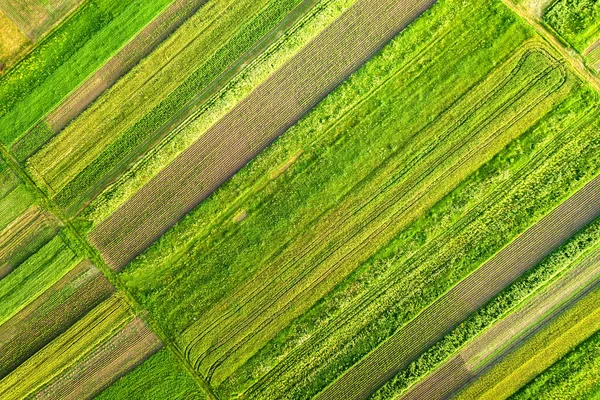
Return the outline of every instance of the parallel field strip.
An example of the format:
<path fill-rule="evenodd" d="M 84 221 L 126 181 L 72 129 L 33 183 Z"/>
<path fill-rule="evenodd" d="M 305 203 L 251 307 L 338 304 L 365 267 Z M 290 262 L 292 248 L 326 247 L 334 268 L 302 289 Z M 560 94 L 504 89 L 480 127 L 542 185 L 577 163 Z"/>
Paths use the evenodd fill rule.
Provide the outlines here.
<path fill-rule="evenodd" d="M 133 315 L 124 301 L 117 295 L 113 295 L 90 311 L 81 318 L 66 331 L 48 344 L 25 361 L 0 381 L 0 394 L 3 399 L 23 398 L 36 392 L 70 366 L 74 364 L 91 350 L 111 337 L 119 330 L 133 319 Z"/>
<path fill-rule="evenodd" d="M 404 400 L 444 400 L 450 398 L 456 387 L 460 387 L 466 383 L 475 376 L 466 366 L 464 360 L 459 356 L 454 357 L 434 373 L 426 378 L 425 384 L 415 386 L 413 390 L 410 391 L 401 397 Z"/>
<path fill-rule="evenodd" d="M 493 369 L 497 364 L 502 362 L 505 358 L 519 351 L 523 346 L 527 346 L 528 341 L 545 332 L 545 328 L 551 327 L 553 322 L 560 318 L 565 314 L 576 308 L 580 302 L 585 302 L 588 296 L 592 296 L 600 286 L 600 281 L 596 279 L 572 295 L 572 297 L 552 310 L 547 314 L 531 329 L 526 331 L 515 340 L 511 341 L 507 345 L 496 352 L 476 369 L 473 369 L 475 376 L 457 389 L 454 394 L 462 397 L 461 389 L 468 390 L 470 383 L 477 382 L 478 377 L 485 376 L 486 372 Z M 566 328 L 569 330 L 577 330 L 577 324 L 581 321 L 573 321 L 573 325 Z M 568 349 L 562 349 L 563 355 L 568 353 Z M 587 315 L 582 317 L 583 320 L 590 317 Z M 597 323 L 596 319 L 587 323 Z M 597 333 L 597 326 L 594 328 Z M 573 332 L 574 335 L 580 332 Z M 551 364 L 544 367 L 548 368 Z M 545 349 L 539 349 L 540 352 Z M 528 378 L 534 378 L 533 375 Z M 597 312 L 596 308 L 593 313 Z"/>
<path fill-rule="evenodd" d="M 396 199 L 392 198 L 393 199 L 388 199 L 383 203 L 387 203 L 387 206 L 384 205 L 385 207 L 376 211 L 375 216 L 376 219 L 379 216 L 383 215 L 384 211 L 391 205 L 397 202 L 400 199 Z M 319 283 L 318 282 L 322 281 L 323 276 L 329 276 L 333 270 L 334 269 L 330 269 L 329 271 L 323 273 L 326 274 L 322 276 L 318 279 L 317 280 L 317 284 Z M 290 288 L 290 286 L 294 286 L 294 282 L 290 282 L 292 284 L 288 283 L 288 287 L 283 289 L 285 294 Z M 358 247 L 354 248 L 353 252 L 354 251 L 358 250 L 364 247 L 365 242 L 361 242 L 364 244 L 358 246 Z M 401 214 L 397 215 L 397 219 L 396 217 L 392 218 L 390 218 L 394 220 L 399 219 L 403 219 L 399 216 L 405 211 L 400 210 L 402 211 L 399 211 Z M 334 247 L 327 253 L 330 253 L 324 256 L 328 257 L 331 253 L 337 249 Z M 294 277 L 293 281 L 296 281 L 303 276 L 299 277 L 295 276 L 297 277 Z M 368 217 L 366 223 L 368 224 L 371 219 L 372 221 L 372 218 Z M 461 161 L 464 161 L 470 157 L 470 155 L 468 155 Z M 377 234 L 378 233 L 374 233 L 375 236 L 371 235 L 370 238 L 373 239 Z M 414 200 L 411 204 L 417 203 L 418 199 Z M 351 237 L 357 234 L 355 233 L 350 232 L 351 236 Z M 464 163 L 463 162 L 459 162 L 456 164 L 460 165 Z M 193 346 L 195 342 L 192 342 L 189 346 Z M 198 364 L 201 359 L 199 359 L 195 362 Z M 301 274 L 304 275 L 311 271 L 306 271 L 308 272 Z M 185 352 L 189 352 L 189 348 L 185 350 L 187 351 Z M 450 172 L 450 175 L 453 171 L 452 168 Z M 406 191 L 410 191 L 410 187 Z M 210 353 L 209 352 L 208 350 L 205 354 L 206 357 L 206 353 Z M 214 366 L 210 368 L 214 370 Z M 347 255 L 342 259 L 342 260 L 346 258 Z M 474 153 L 477 150 L 473 150 Z M 391 182 L 389 185 L 392 186 Z M 393 168 L 391 169 L 395 169 L 397 168 Z M 402 192 L 400 195 L 402 196 Z M 354 213 L 350 213 L 348 214 L 352 214 Z M 218 343 L 215 345 L 219 345 Z M 214 347 L 212 350 L 214 351 Z M 217 364 L 214 365 L 218 365 L 218 362 Z M 426 192 L 426 190 L 423 191 Z M 464 141 L 463 144 L 464 146 Z M 427 175 L 426 173 L 425 176 Z M 441 179 L 443 178 L 438 178 Z M 363 206 L 364 208 L 364 203 Z"/>
<path fill-rule="evenodd" d="M 46 399 L 50 398 L 71 399 L 75 400 L 85 398 L 90 398 L 104 389 L 118 378 L 128 372 L 162 347 L 160 340 L 146 326 L 139 318 L 135 318 L 105 342 L 101 344 L 76 363 L 56 377 L 42 389 L 30 398 L 37 399 Z"/>
<path fill-rule="evenodd" d="M 83 263 L 71 271 L 16 315 L 0 326 L 0 380 L 30 357 L 68 329 L 88 312 L 114 293 L 115 289 L 98 269 L 89 263 Z"/>
<path fill-rule="evenodd" d="M 429 394 L 428 399 L 434 400 L 446 398 L 457 392 L 493 364 L 499 354 L 508 353 L 502 347 L 517 340 L 521 343 L 523 334 L 530 336 L 542 328 L 543 323 L 573 303 L 577 298 L 576 293 L 598 280 L 600 271 L 600 253 L 596 250 L 591 255 L 587 256 L 571 270 L 530 298 L 526 300 L 526 305 L 499 321 L 459 351 L 457 355 L 434 371 L 407 391 L 401 398 L 406 399 L 420 399 Z M 457 370 L 454 366 L 456 359 L 460 359 L 462 367 Z M 481 361 L 492 353 L 496 353 L 495 357 Z M 466 370 L 470 376 L 467 380 L 462 379 Z M 439 387 L 444 387 L 443 393 L 437 391 Z M 431 393 L 437 393 L 434 397 Z"/>
<path fill-rule="evenodd" d="M 465 348 L 463 352 L 465 361 L 470 369 L 476 371 L 489 360 L 494 353 L 514 340 L 514 332 L 519 331 L 527 332 L 531 330 L 529 322 L 547 318 L 549 314 L 556 314 L 556 310 L 571 301 L 574 296 L 597 283 L 600 275 L 600 252 L 596 250 L 579 261 L 574 268 L 529 299 L 524 307 L 500 321 L 482 335 L 478 341 Z"/>
<path fill-rule="evenodd" d="M 236 298 L 241 295 L 244 299 L 237 299 L 238 308 L 252 301 L 253 297 L 259 292 L 267 290 L 258 286 L 263 286 L 272 280 L 273 276 L 287 272 L 291 267 L 287 264 L 292 263 L 311 252 L 319 241 L 312 237 L 311 243 L 307 243 L 305 247 L 299 250 L 299 254 L 283 265 L 273 266 L 262 271 L 236 290 L 230 297 Z M 347 222 L 358 211 L 366 206 L 367 202 L 353 205 L 356 207 L 346 211 L 341 212 L 337 216 L 333 218 L 334 225 L 330 226 L 321 236 L 328 236 L 332 234 Z M 326 133 L 330 133 L 333 128 L 339 124 L 348 113 L 367 100 L 373 95 L 382 89 L 385 84 L 402 72 L 405 68 L 401 68 L 384 81 L 382 85 L 371 91 L 354 106 L 338 119 L 328 128 Z M 220 324 L 225 319 L 235 311 L 220 307 L 216 307 L 210 311 L 209 325 L 206 329 L 211 329 Z M 381 193 L 392 184 L 395 180 L 391 179 L 386 185 L 380 185 L 375 193 L 370 194 L 371 198 Z M 284 246 L 287 247 L 299 236 L 295 236 Z M 325 218 L 326 212 L 318 215 L 318 218 Z M 350 193 L 361 188 L 354 187 Z M 380 170 L 386 162 L 382 162 L 379 168 Z M 309 146 L 313 144 L 318 139 L 314 139 Z M 321 138 L 326 134 L 324 133 L 318 137 Z M 304 229 L 303 233 L 309 235 Z M 255 284 L 261 281 L 261 285 Z M 187 350 L 185 354 L 190 354 Z M 335 141 L 335 137 L 331 140 Z"/>
<path fill-rule="evenodd" d="M 429 242 L 421 252 L 411 258 L 413 264 L 418 264 L 432 253 L 436 253 L 439 245 L 458 233 L 483 213 L 486 204 L 492 203 L 503 197 L 515 183 L 527 176 L 546 160 L 554 151 L 564 145 L 569 138 L 565 136 L 553 141 L 528 164 L 518 171 L 512 179 L 481 201 L 450 229 Z M 383 282 L 372 289 L 351 306 L 349 310 L 328 324 L 339 328 L 348 325 L 352 319 L 358 316 L 383 293 L 392 290 L 396 282 L 401 281 L 402 270 L 396 270 L 387 276 Z M 327 335 L 333 334 L 325 327 L 315 334 L 298 349 L 286 357 L 285 362 L 281 362 L 262 379 L 250 389 L 250 394 L 258 391 L 267 384 L 273 377 L 285 372 L 298 362 L 300 358 L 313 349 L 323 345 L 321 341 L 326 340 Z M 407 279 L 410 281 L 410 276 L 416 273 L 412 272 Z"/>
<path fill-rule="evenodd" d="M 404 2 L 359 0 L 354 6 L 295 56 L 292 60 L 273 75 L 247 98 L 155 177 L 90 234 L 90 240 L 98 247 L 107 263 L 114 269 L 120 269 L 153 242 L 275 139 L 361 65 L 409 23 L 432 4 L 433 0 L 423 0 L 407 8 Z M 205 160 L 211 151 L 228 157 L 219 156 L 209 171 L 203 170 Z M 314 61 L 324 49 L 331 49 L 326 61 L 314 66 Z M 368 25 L 370 16 L 378 20 L 378 24 Z M 205 148 L 209 143 L 218 143 L 214 148 Z M 391 18 L 402 14 L 404 18 Z M 348 30 L 355 33 L 347 36 Z M 282 92 L 291 95 L 281 96 Z"/>
<path fill-rule="evenodd" d="M 93 153 L 94 159 L 90 160 L 90 154 L 86 155 L 87 164 L 79 165 L 81 156 L 75 161 L 77 168 L 74 175 L 73 166 L 63 165 L 61 171 L 52 171 L 56 179 L 57 172 L 63 175 L 68 171 L 72 176 L 67 183 L 64 179 L 58 187 L 50 182 L 46 182 L 56 193 L 54 200 L 69 215 L 77 215 L 87 206 L 88 202 L 96 197 L 102 190 L 123 178 L 123 174 L 131 171 L 132 166 L 136 165 L 137 161 L 153 153 L 162 143 L 167 142 L 174 132 L 173 128 L 181 124 L 206 104 L 205 100 L 210 99 L 226 85 L 243 68 L 261 57 L 261 52 L 270 45 L 272 40 L 276 40 L 280 32 L 307 16 L 316 0 L 303 0 L 265 35 L 230 64 L 224 66 L 215 77 L 203 83 L 197 94 L 173 110 L 150 132 L 142 132 L 145 137 L 129 152 L 121 156 L 117 163 L 113 163 L 105 167 L 101 175 L 91 177 L 98 165 L 106 163 L 105 157 L 117 143 L 113 142 L 106 145 L 99 154 Z M 126 128 L 121 132 L 117 142 L 130 135 L 140 135 L 135 126 L 154 121 L 154 112 L 164 107 L 170 107 L 169 103 L 177 102 L 172 97 L 192 80 L 192 85 L 197 85 L 193 78 L 199 72 L 210 72 L 212 59 L 208 58 L 197 70 L 194 63 L 185 64 L 187 78 L 171 88 L 172 92 L 158 102 L 135 122 L 131 120 L 126 121 Z M 204 46 L 202 39 L 204 28 L 180 51 L 174 57 L 180 56 L 196 45 Z M 263 12 L 272 12 L 276 4 L 268 3 L 253 14 L 251 18 L 259 18 Z M 80 188 L 75 195 L 71 186 L 79 187 L 82 179 L 92 179 L 94 183 Z M 239 39 L 239 30 L 233 30 L 227 40 Z M 223 54 L 224 46 L 210 50 L 213 55 Z M 173 68 L 174 58 L 167 61 L 161 68 Z M 158 71 L 147 80 L 162 79 Z M 93 141 L 84 141 L 83 146 L 95 145 Z M 247 20 L 242 25 L 242 29 L 253 20 Z M 206 29 L 212 29 L 213 20 Z M 129 96 L 135 96 L 135 92 Z M 198 43 L 193 42 L 198 39 Z"/>
<path fill-rule="evenodd" d="M 322 399 L 337 398 L 357 399 L 364 398 L 392 377 L 417 356 L 440 339 L 450 330 L 486 303 L 506 286 L 540 261 L 547 255 L 570 237 L 600 215 L 600 202 L 596 201 L 600 194 L 600 177 L 592 181 L 502 250 L 493 258 L 458 284 L 409 323 L 352 368 L 318 397 Z M 468 307 L 453 309 L 458 301 L 465 303 L 463 299 L 468 299 Z M 412 343 L 412 348 L 405 348 L 405 343 Z M 372 375 L 375 370 L 379 376 Z"/>
<path fill-rule="evenodd" d="M 313 147 L 318 141 L 322 140 L 327 136 L 349 115 L 358 107 L 363 104 L 382 89 L 388 82 L 404 73 L 411 65 L 406 64 L 395 70 L 378 85 L 374 85 L 370 90 L 343 110 L 323 131 L 319 133 L 308 143 L 303 146 L 308 147 Z M 236 205 L 247 199 L 251 195 L 261 190 L 264 186 L 264 182 L 260 182 L 242 194 L 235 200 L 234 205 L 228 207 L 224 214 L 229 215 L 235 209 Z M 194 243 L 201 240 L 206 237 L 206 233 L 198 236 L 180 251 L 173 256 L 180 256 L 185 252 L 190 251 Z M 446 34 L 426 44 L 422 49 L 421 54 L 425 54 L 439 43 L 440 39 L 448 35 Z M 209 226 L 216 226 L 225 222 L 228 217 L 218 216 L 210 220 Z M 280 174 L 282 170 L 278 169 L 278 171 L 269 176 L 273 178 Z M 338 136 L 333 136 L 330 141 L 334 143 Z M 293 159 L 304 151 L 300 149 L 293 158 Z M 438 52 L 437 54 L 448 51 L 446 47 L 442 52 Z M 418 58 L 416 62 L 420 62 L 422 58 Z M 289 160 L 286 163 L 286 165 L 293 161 Z M 317 217 L 324 216 L 324 212 Z M 241 288 L 238 292 L 242 292 Z"/>
<path fill-rule="evenodd" d="M 167 8 L 148 24 L 121 49 L 98 70 L 85 81 L 45 118 L 46 121 L 56 133 L 63 128 L 97 98 L 101 93 L 112 85 L 152 51 L 202 6 L 207 0 L 174 0 Z"/>
<path fill-rule="evenodd" d="M 34 253 L 55 235 L 58 231 L 58 222 L 50 215 L 43 211 L 37 206 L 32 206 L 14 220 L 6 227 L 0 231 L 0 280 L 4 277 L 18 265 Z"/>

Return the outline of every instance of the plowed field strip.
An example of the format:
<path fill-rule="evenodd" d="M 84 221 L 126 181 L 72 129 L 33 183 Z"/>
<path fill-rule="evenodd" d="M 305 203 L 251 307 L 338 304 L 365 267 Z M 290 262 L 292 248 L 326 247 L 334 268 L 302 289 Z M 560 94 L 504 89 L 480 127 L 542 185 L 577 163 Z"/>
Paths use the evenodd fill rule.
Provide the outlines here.
<path fill-rule="evenodd" d="M 423 0 L 413 3 L 408 2 L 359 0 L 356 4 L 253 93 L 161 172 L 109 218 L 91 233 L 90 239 L 100 250 L 107 263 L 115 269 L 120 269 L 159 237 L 182 217 L 273 141 L 406 26 L 432 4 L 434 0 Z M 203 160 L 212 152 L 216 152 L 209 174 L 205 170 Z M 205 143 L 217 143 L 208 149 Z"/>
<path fill-rule="evenodd" d="M 146 56 L 204 4 L 207 0 L 175 0 L 157 17 L 151 22 L 114 56 L 97 71 L 92 75 L 61 104 L 44 119 L 55 132 L 59 131 L 78 115 L 104 91 L 111 86 L 122 76 L 137 64 L 140 60 Z"/>
<path fill-rule="evenodd" d="M 161 347 L 161 342 L 144 324 L 140 319 L 136 318 L 113 336 L 94 350 L 82 360 L 63 372 L 42 390 L 31 397 L 37 399 L 57 398 L 64 399 L 76 399 L 89 398 L 96 394 L 131 369 L 142 362 Z"/>
<path fill-rule="evenodd" d="M 376 349 L 320 394 L 317 398 L 324 399 L 340 398 L 351 399 L 362 399 L 367 397 L 425 350 L 439 340 L 446 333 L 483 305 L 506 286 L 540 261 L 552 251 L 583 227 L 600 215 L 600 176 L 587 185 L 511 243 L 485 264 L 426 309 L 419 316 Z M 456 304 L 469 304 L 458 308 Z"/>
<path fill-rule="evenodd" d="M 227 340 L 235 333 L 237 333 L 235 329 L 228 328 L 229 333 L 225 335 L 221 334 L 219 341 L 213 340 L 212 343 L 211 349 L 208 353 L 214 353 L 216 348 L 217 348 Z M 399 214 L 394 214 L 393 211 L 388 209 L 390 205 L 389 204 L 376 212 L 380 214 L 384 214 L 387 218 L 390 215 L 395 215 L 389 220 L 400 220 L 405 219 L 400 216 L 404 214 L 402 210 Z M 328 278 L 333 272 L 337 264 L 333 264 L 335 265 L 330 269 L 329 269 L 314 282 L 311 284 L 317 285 L 326 278 Z M 360 245 L 354 245 L 350 247 L 355 251 L 365 247 L 365 245 L 372 242 L 377 235 L 376 233 L 368 237 L 371 239 L 361 243 Z M 468 153 L 463 160 L 456 162 L 458 166 L 465 164 L 466 163 L 465 159 L 470 159 Z M 241 313 L 248 319 L 253 316 L 249 311 L 245 311 Z M 397 203 L 401 203 L 401 199 L 395 197 L 393 201 L 389 200 L 388 201 L 393 204 Z M 415 187 L 412 188 L 406 188 L 407 192 L 415 191 L 419 190 Z M 211 367 L 211 371 L 219 365 L 221 360 L 219 360 L 216 364 Z M 453 172 L 453 168 L 451 168 L 445 173 L 449 175 Z M 285 290 L 284 294 L 289 290 L 296 290 L 288 286 Z M 204 357 L 201 357 L 195 364 L 209 354 L 205 353 Z M 263 304 L 263 302 L 256 299 L 256 303 Z M 341 259 L 344 261 L 348 261 L 346 256 Z M 368 223 L 372 218 L 365 218 Z M 211 373 L 207 373 L 207 377 L 211 376 Z M 312 285 L 311 285 L 309 290 L 313 290 Z M 347 239 L 342 241 L 343 243 L 349 240 Z M 294 280 L 292 287 L 296 285 Z M 340 228 L 340 231 L 344 231 L 345 229 Z M 324 261 L 318 263 L 320 266 Z M 403 167 L 399 167 L 394 169 L 400 169 Z M 264 313 L 264 309 L 261 309 L 262 313 Z M 493 131 L 490 127 L 489 132 Z M 333 233 L 331 234 L 334 236 L 337 234 Z M 274 315 L 277 315 L 281 312 L 278 312 Z M 444 181 L 444 179 L 442 178 L 439 180 Z M 387 210 L 387 213 L 383 213 L 383 212 Z M 290 304 L 294 304 L 293 300 Z M 283 280 L 283 277 L 278 278 Z M 425 190 L 426 194 L 428 192 Z M 351 235 L 354 236 L 355 233 Z M 221 329 L 223 326 L 221 324 Z M 457 166 L 454 166 L 455 169 Z M 418 201 L 414 201 L 415 203 Z M 246 313 L 248 316 L 246 317 Z"/>
<path fill-rule="evenodd" d="M 511 343 L 516 337 L 520 337 L 525 334 L 529 336 L 540 329 L 544 322 L 561 310 L 573 303 L 577 293 L 587 286 L 597 281 L 600 273 L 600 252 L 597 250 L 587 256 L 572 269 L 562 276 L 543 291 L 532 298 L 519 310 L 498 322 L 468 345 L 456 356 L 431 374 L 405 394 L 402 398 L 407 399 L 427 398 L 433 400 L 446 398 L 457 391 L 482 372 L 480 369 L 491 363 L 486 358 Z M 465 361 L 465 367 L 472 372 L 470 377 L 466 380 L 460 379 L 463 375 L 462 371 L 452 366 L 457 357 Z M 436 387 L 445 387 L 444 395 L 424 397 L 425 393 L 435 393 Z"/>
<path fill-rule="evenodd" d="M 41 296 L 0 327 L 0 380 L 38 351 L 68 329 L 88 312 L 114 292 L 114 288 L 102 274 L 91 263 L 83 263 L 78 267 L 74 269 Z"/>
<path fill-rule="evenodd" d="M 455 387 L 460 387 L 469 381 L 474 375 L 465 365 L 464 361 L 460 356 L 456 356 L 433 374 L 428 377 L 424 383 L 416 386 L 401 399 L 407 400 L 441 400 L 449 398 L 453 392 Z"/>

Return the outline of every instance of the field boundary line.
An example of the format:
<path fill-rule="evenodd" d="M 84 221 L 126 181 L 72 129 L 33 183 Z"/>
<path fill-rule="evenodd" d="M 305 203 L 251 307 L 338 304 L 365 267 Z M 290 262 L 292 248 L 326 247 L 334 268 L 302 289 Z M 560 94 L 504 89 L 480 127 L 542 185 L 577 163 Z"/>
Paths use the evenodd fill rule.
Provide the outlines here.
<path fill-rule="evenodd" d="M 97 251 L 74 227 L 71 222 L 49 197 L 46 192 L 37 186 L 36 182 L 28 172 L 12 155 L 8 150 L 4 144 L 0 144 L 0 153 L 13 170 L 26 186 L 40 197 L 40 203 L 62 223 L 63 227 L 81 246 L 84 251 L 83 255 L 90 259 L 94 264 L 109 281 L 113 285 L 117 292 L 121 294 L 130 307 L 134 314 L 138 316 L 147 324 L 150 329 L 160 340 L 175 356 L 180 364 L 192 377 L 210 400 L 219 400 L 213 389 L 201 375 L 196 371 L 192 367 L 173 342 L 164 332 L 157 323 L 133 296 L 115 272 L 111 270 Z"/>
<path fill-rule="evenodd" d="M 563 59 L 573 67 L 575 73 L 585 81 L 594 87 L 597 92 L 600 92 L 600 82 L 593 71 L 589 68 L 581 57 L 574 50 L 564 45 L 561 38 L 551 32 L 549 28 L 529 12 L 521 5 L 517 5 L 510 0 L 502 0 L 502 2 L 529 25 L 533 28 L 536 33 L 540 36 L 553 48 L 560 53 Z"/>

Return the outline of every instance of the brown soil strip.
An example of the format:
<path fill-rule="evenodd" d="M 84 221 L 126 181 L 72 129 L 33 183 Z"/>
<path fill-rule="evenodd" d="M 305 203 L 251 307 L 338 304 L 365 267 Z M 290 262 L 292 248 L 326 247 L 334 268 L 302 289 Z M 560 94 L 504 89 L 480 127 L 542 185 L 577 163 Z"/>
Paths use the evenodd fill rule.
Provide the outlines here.
<path fill-rule="evenodd" d="M 591 182 L 512 242 L 486 263 L 454 287 L 349 370 L 319 395 L 319 399 L 343 398 L 349 400 L 366 398 L 399 372 L 461 322 L 484 305 L 508 285 L 539 262 L 578 231 L 600 215 L 600 176 Z"/>
<path fill-rule="evenodd" d="M 460 355 L 453 358 L 433 374 L 427 377 L 423 384 L 416 385 L 412 390 L 401 398 L 405 400 L 439 400 L 448 399 L 453 392 L 454 387 L 460 387 L 473 378 L 474 374 L 465 366 L 465 362 Z"/>
<path fill-rule="evenodd" d="M 113 382 L 138 365 L 161 348 L 163 343 L 144 325 L 140 318 L 136 318 L 111 338 L 93 350 L 81 360 L 55 378 L 43 389 L 32 397 L 43 399 L 53 398 L 68 399 L 77 399 L 90 398 L 108 386 Z"/>
<path fill-rule="evenodd" d="M 33 206 L 26 211 L 0 232 L 0 280 L 14 269 L 18 265 L 35 252 L 55 235 L 58 231 L 58 224 L 51 216 L 43 212 L 39 206 Z"/>
<path fill-rule="evenodd" d="M 64 332 L 83 316 L 112 293 L 114 288 L 95 266 L 88 262 L 83 262 L 71 271 L 42 295 L 35 300 L 8 321 L 0 326 L 0 379 L 8 374 L 47 344 Z"/>
<path fill-rule="evenodd" d="M 77 89 L 68 96 L 63 102 L 48 115 L 45 120 L 55 132 L 62 130 L 69 122 L 82 112 L 98 97 L 121 77 L 128 72 L 189 18 L 204 4 L 206 0 L 175 0 L 165 10 L 146 26 L 126 45 L 89 78 Z"/>
<path fill-rule="evenodd" d="M 421 396 L 426 393 L 434 393 L 437 387 L 442 386 L 444 390 L 442 395 L 426 397 L 435 400 L 447 398 L 494 364 L 490 359 L 485 359 L 502 349 L 499 353 L 492 357 L 497 361 L 501 354 L 508 354 L 507 350 L 515 346 L 506 346 L 517 339 L 518 344 L 523 341 L 523 335 L 530 336 L 541 328 L 551 318 L 574 302 L 580 297 L 574 295 L 589 284 L 597 281 L 600 273 L 600 251 L 596 251 L 583 261 L 550 285 L 547 289 L 531 298 L 524 307 L 498 322 L 468 345 L 453 359 L 436 370 L 412 388 L 401 398 L 406 399 L 426 398 Z M 453 363 L 456 358 L 464 360 L 463 364 L 470 374 L 467 380 L 463 379 L 464 373 L 459 369 L 453 367 Z M 484 360 L 485 370 L 476 365 Z"/>
<path fill-rule="evenodd" d="M 115 270 L 120 269 L 157 239 L 180 219 L 283 133 L 412 21 L 433 4 L 435 0 L 404 1 L 386 0 L 359 0 L 356 4 L 209 130 L 195 143 L 164 169 L 110 217 L 90 233 L 90 240 L 97 246 L 107 263 Z"/>

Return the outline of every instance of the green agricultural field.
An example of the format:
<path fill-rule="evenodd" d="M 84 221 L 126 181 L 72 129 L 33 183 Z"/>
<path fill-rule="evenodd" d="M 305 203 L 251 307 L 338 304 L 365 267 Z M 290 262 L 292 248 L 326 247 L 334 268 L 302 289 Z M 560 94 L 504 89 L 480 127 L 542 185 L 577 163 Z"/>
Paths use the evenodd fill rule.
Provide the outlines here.
<path fill-rule="evenodd" d="M 594 0 L 558 0 L 549 7 L 543 17 L 544 21 L 552 27 L 578 51 L 582 52 L 600 38 L 600 3 Z"/>
<path fill-rule="evenodd" d="M 38 45 L 20 62 L 4 74 L 0 80 L 0 139 L 5 145 L 9 145 L 22 136 L 63 98 L 104 62 L 167 4 L 167 0 L 145 2 L 140 0 L 134 1 L 94 0 L 85 2 L 77 12 Z"/>
<path fill-rule="evenodd" d="M 37 0 L 0 1 L 0 399 L 290 399 L 349 400 L 536 399 L 557 398 L 600 399 L 600 74 L 600 2 L 589 0 Z"/>
<path fill-rule="evenodd" d="M 173 354 L 166 350 L 161 350 L 147 360 L 137 368 L 117 381 L 110 387 L 99 395 L 97 399 L 104 400 L 134 398 L 139 399 L 155 399 L 159 398 L 180 399 L 188 399 L 192 398 L 203 399 L 207 397 L 183 368 Z"/>

